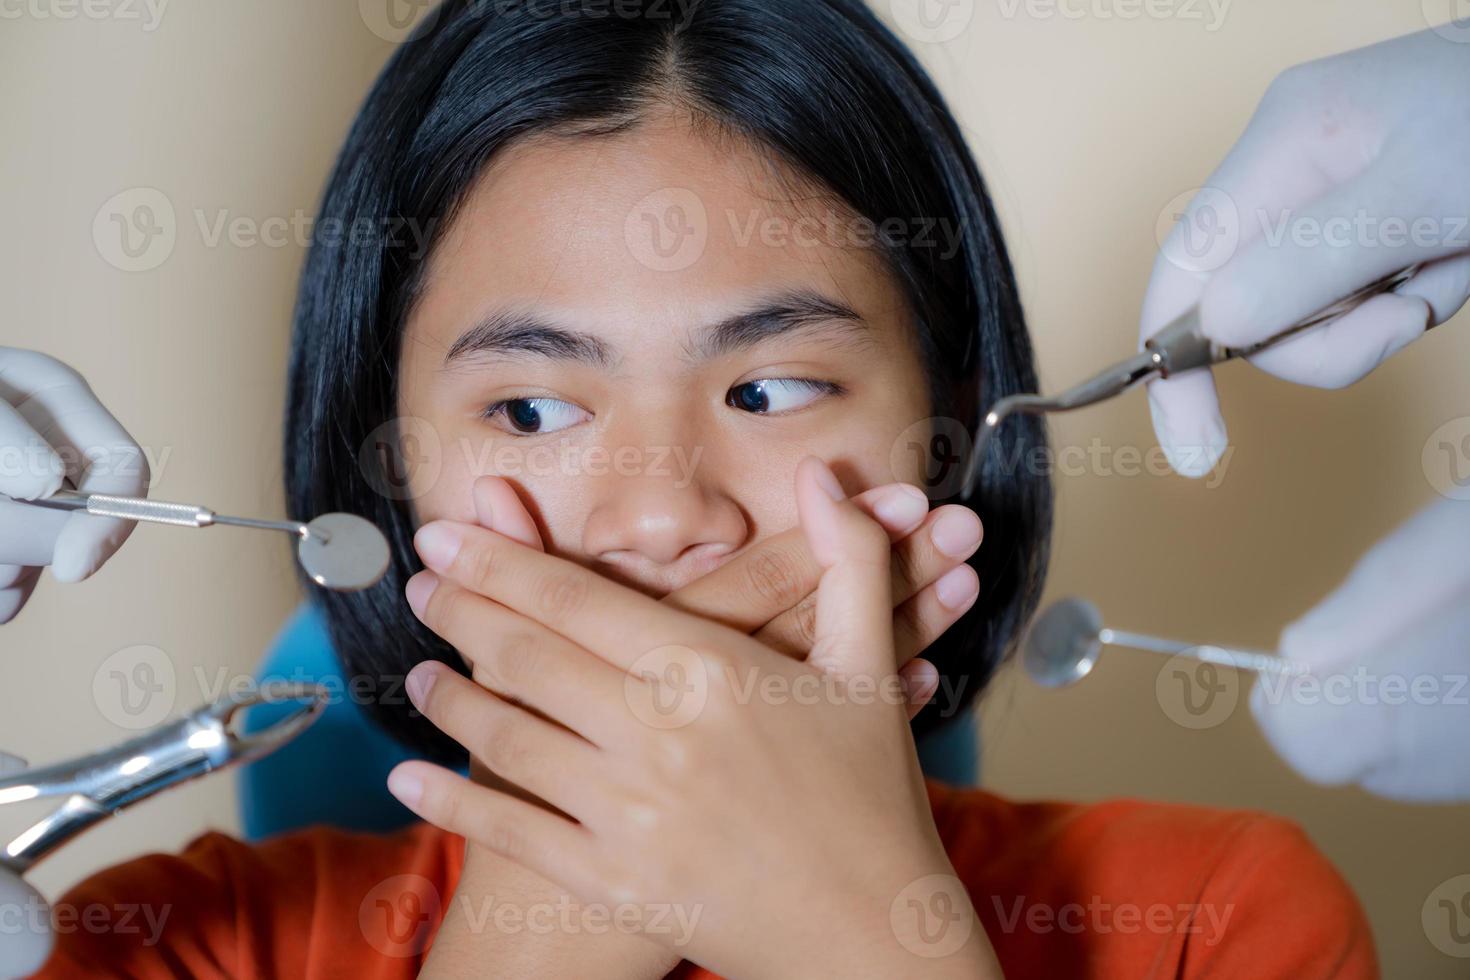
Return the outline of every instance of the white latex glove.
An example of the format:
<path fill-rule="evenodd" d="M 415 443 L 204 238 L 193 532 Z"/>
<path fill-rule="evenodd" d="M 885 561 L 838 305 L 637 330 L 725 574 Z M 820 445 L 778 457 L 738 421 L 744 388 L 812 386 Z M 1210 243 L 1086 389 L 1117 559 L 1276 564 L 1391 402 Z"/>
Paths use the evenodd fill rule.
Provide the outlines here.
<path fill-rule="evenodd" d="M 49 926 L 48 907 L 43 896 L 29 883 L 8 871 L 0 870 L 0 922 L 6 923 L 6 928 L 0 930 L 0 979 L 26 977 L 39 970 L 49 956 L 54 941 Z M 27 768 L 23 760 L 0 751 L 0 779 Z M 7 836 L 9 831 L 0 831 Z"/>
<path fill-rule="evenodd" d="M 150 476 L 145 454 L 97 399 L 83 378 L 67 365 L 37 352 L 0 347 L 0 624 L 11 620 L 28 599 L 43 566 L 50 565 L 57 581 L 77 582 L 93 574 L 121 545 L 133 529 L 134 522 L 49 510 L 15 502 L 51 496 L 68 478 L 79 491 L 132 496 L 146 495 Z"/>
<path fill-rule="evenodd" d="M 1428 31 L 1290 69 L 1274 82 L 1242 137 L 1175 225 L 1160 252 L 1141 313 L 1141 338 L 1145 340 L 1195 303 L 1201 304 L 1202 329 L 1210 338 L 1234 346 L 1261 340 L 1395 270 L 1428 261 L 1435 263 L 1391 295 L 1376 297 L 1345 318 L 1253 357 L 1253 364 L 1288 381 L 1324 388 L 1342 387 L 1361 378 L 1392 354 L 1456 312 L 1470 296 L 1470 46 Z M 1211 373 L 1201 370 L 1148 386 L 1155 431 L 1173 467 L 1187 477 L 1207 474 L 1226 450 L 1227 435 Z"/>
<path fill-rule="evenodd" d="M 1314 609 L 1281 633 L 1280 654 L 1312 666 L 1314 676 L 1296 684 L 1262 677 L 1252 693 L 1251 708 L 1272 746 L 1304 777 L 1322 784 L 1356 784 L 1375 794 L 1405 801 L 1470 800 L 1470 634 L 1470 501 L 1445 499 L 1424 510 L 1366 553 L 1344 583 Z"/>

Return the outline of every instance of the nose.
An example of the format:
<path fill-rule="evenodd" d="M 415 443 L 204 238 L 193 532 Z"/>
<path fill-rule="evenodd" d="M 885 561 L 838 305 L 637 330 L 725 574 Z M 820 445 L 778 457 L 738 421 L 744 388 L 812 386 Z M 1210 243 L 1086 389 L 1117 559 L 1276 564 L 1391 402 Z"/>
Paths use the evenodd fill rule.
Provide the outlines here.
<path fill-rule="evenodd" d="M 596 490 L 598 496 L 584 527 L 583 546 L 585 554 L 630 572 L 664 570 L 671 566 L 715 560 L 740 548 L 750 531 L 747 519 L 735 500 L 712 483 L 687 476 L 645 473 L 633 476 L 607 476 Z"/>

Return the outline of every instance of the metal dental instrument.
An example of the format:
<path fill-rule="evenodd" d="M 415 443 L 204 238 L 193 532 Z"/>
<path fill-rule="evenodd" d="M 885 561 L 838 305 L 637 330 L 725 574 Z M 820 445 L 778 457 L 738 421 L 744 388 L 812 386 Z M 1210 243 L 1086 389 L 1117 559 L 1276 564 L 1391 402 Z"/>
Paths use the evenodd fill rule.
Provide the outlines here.
<path fill-rule="evenodd" d="M 64 490 L 48 498 L 27 502 L 52 509 L 83 510 L 93 515 L 189 527 L 206 527 L 218 524 L 285 532 L 296 536 L 298 561 L 316 584 L 337 591 L 354 591 L 367 588 L 380 581 L 389 563 L 389 544 L 376 526 L 359 516 L 331 512 L 307 522 L 276 521 L 220 515 L 202 506 L 99 494 L 85 494 Z"/>
<path fill-rule="evenodd" d="M 1243 347 L 1227 347 L 1209 340 L 1201 332 L 1198 306 L 1191 308 L 1149 339 L 1141 352 L 1106 369 L 1052 398 L 1034 394 L 1016 394 L 998 400 L 977 427 L 966 469 L 963 495 L 970 498 L 978 481 L 988 442 L 1001 423 L 1012 414 L 1039 414 L 1070 411 L 1095 404 L 1125 392 L 1140 383 L 1253 355 L 1316 327 L 1338 320 L 1375 296 L 1395 290 L 1419 272 L 1423 265 L 1415 265 L 1381 278 L 1323 310 L 1292 325 L 1265 340 Z"/>
<path fill-rule="evenodd" d="M 1087 676 L 1095 666 L 1104 646 L 1119 646 L 1174 656 L 1185 656 L 1201 661 L 1239 669 L 1285 676 L 1300 676 L 1309 672 L 1305 666 L 1270 654 L 1168 640 L 1105 628 L 1099 611 L 1091 602 L 1080 598 L 1068 598 L 1056 602 L 1039 616 L 1030 627 L 1023 644 L 1022 663 L 1028 675 L 1041 686 L 1053 688 L 1068 686 Z"/>
<path fill-rule="evenodd" d="M 0 849 L 0 868 L 18 875 L 89 827 L 156 793 L 226 767 L 255 761 L 286 744 L 310 726 L 327 706 L 327 689 L 318 685 L 295 683 L 265 683 L 247 694 L 232 694 L 181 719 L 100 753 L 15 775 L 0 781 L 0 806 L 39 798 L 64 795 L 69 798 L 60 808 Z M 238 715 L 252 707 L 291 701 L 310 702 L 285 718 L 257 732 L 242 735 L 232 724 Z"/>
<path fill-rule="evenodd" d="M 68 799 L 55 811 L 0 848 L 0 908 L 8 911 L 10 927 L 0 932 L 0 977 L 30 976 L 47 960 L 53 943 L 51 917 L 42 894 L 21 877 L 41 860 L 92 826 L 157 793 L 230 766 L 251 762 L 290 742 L 318 718 L 327 705 L 327 688 L 312 684 L 265 683 L 249 694 L 228 696 L 181 719 L 97 754 L 0 779 L 0 805 L 62 795 Z M 292 702 L 310 702 L 261 731 L 246 735 L 238 733 L 232 723 L 241 712 L 258 705 Z"/>

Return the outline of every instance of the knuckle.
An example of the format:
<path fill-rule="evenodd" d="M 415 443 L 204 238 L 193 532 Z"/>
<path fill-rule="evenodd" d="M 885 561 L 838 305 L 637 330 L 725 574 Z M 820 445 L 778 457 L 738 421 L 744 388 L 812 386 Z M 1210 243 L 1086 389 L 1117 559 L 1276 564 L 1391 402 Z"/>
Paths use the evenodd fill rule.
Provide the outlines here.
<path fill-rule="evenodd" d="M 482 593 L 487 590 L 498 562 L 495 546 L 487 541 L 471 539 L 465 541 L 455 561 L 460 566 L 469 584 Z"/>
<path fill-rule="evenodd" d="M 849 556 L 854 560 L 865 563 L 889 565 L 892 548 L 887 532 L 877 523 L 864 515 L 854 513 L 846 529 Z"/>
<path fill-rule="evenodd" d="M 492 821 L 485 831 L 485 844 L 493 851 L 511 859 L 517 859 L 525 853 L 524 837 L 512 827 L 501 821 Z"/>
<path fill-rule="evenodd" d="M 779 608 L 789 607 L 802 597 L 802 583 L 797 561 L 789 551 L 769 549 L 760 554 L 747 568 L 746 578 L 749 589 L 757 596 Z"/>
<path fill-rule="evenodd" d="M 932 549 L 922 548 L 906 543 L 891 549 L 891 561 L 893 585 L 896 593 L 902 595 L 910 594 L 926 583 L 929 577 L 929 566 L 932 555 Z"/>
<path fill-rule="evenodd" d="M 522 738 L 514 727 L 498 723 L 487 724 L 484 735 L 481 757 L 483 762 L 493 770 L 503 775 L 509 775 L 520 770 L 521 765 L 526 759 L 526 749 Z"/>
<path fill-rule="evenodd" d="M 494 685 L 510 691 L 524 690 L 534 678 L 540 657 L 536 639 L 528 633 L 516 633 L 505 637 L 500 643 L 487 666 L 487 673 Z"/>
<path fill-rule="evenodd" d="M 653 739 L 649 752 L 651 764 L 655 772 L 660 778 L 669 782 L 681 782 L 692 768 L 692 755 L 689 745 L 675 732 L 663 732 L 659 738 Z"/>
<path fill-rule="evenodd" d="M 452 629 L 457 623 L 464 612 L 463 604 L 467 595 L 463 591 L 442 580 L 431 595 L 425 609 L 425 618 L 436 631 Z"/>
<path fill-rule="evenodd" d="M 538 592 L 538 603 L 541 611 L 551 623 L 562 622 L 576 614 L 586 600 L 588 587 L 585 578 L 579 574 L 564 572 L 556 572 L 547 576 Z"/>
<path fill-rule="evenodd" d="M 815 597 L 809 596 L 801 601 L 792 611 L 791 626 L 794 640 L 806 649 L 814 642 L 816 634 L 817 604 Z"/>

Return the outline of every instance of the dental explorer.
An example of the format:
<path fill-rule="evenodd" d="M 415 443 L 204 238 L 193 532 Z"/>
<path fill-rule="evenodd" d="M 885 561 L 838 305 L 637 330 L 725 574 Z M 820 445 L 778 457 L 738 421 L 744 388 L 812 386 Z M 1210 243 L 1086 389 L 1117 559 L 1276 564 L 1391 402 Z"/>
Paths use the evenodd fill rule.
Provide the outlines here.
<path fill-rule="evenodd" d="M 1242 347 L 1228 347 L 1209 340 L 1202 332 L 1198 304 L 1185 312 L 1145 342 L 1143 351 L 1102 371 L 1058 395 L 1018 394 L 999 399 L 981 420 L 973 438 L 962 494 L 971 497 L 978 481 L 988 442 L 1005 419 L 1014 414 L 1037 414 L 1071 411 L 1117 396 L 1139 384 L 1258 353 L 1309 330 L 1336 321 L 1375 296 L 1392 291 L 1415 276 L 1423 268 L 1420 264 L 1398 271 L 1373 282 L 1328 307 L 1259 342 Z"/>

